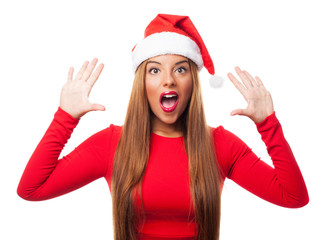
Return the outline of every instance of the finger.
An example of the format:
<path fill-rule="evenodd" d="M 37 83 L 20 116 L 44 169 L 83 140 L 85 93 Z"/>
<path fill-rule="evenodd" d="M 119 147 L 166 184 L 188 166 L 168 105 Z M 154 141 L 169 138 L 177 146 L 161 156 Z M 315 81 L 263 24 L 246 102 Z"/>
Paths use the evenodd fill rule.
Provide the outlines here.
<path fill-rule="evenodd" d="M 258 76 L 255 76 L 255 78 L 257 82 L 258 86 L 260 86 L 264 87 L 264 84 L 263 83 Z"/>
<path fill-rule="evenodd" d="M 104 64 L 101 63 L 97 68 L 93 74 L 87 81 L 92 87 L 94 85 L 96 81 L 99 77 L 104 67 Z"/>
<path fill-rule="evenodd" d="M 241 93 L 245 98 L 246 87 L 245 89 L 244 85 L 237 79 L 236 79 L 232 73 L 228 73 L 227 75 L 234 85 Z"/>
<path fill-rule="evenodd" d="M 89 78 L 93 71 L 97 63 L 98 59 L 96 58 L 94 58 L 87 68 L 83 75 L 81 79 L 85 81 L 87 81 L 88 77 Z"/>
<path fill-rule="evenodd" d="M 105 111 L 105 107 L 103 105 L 99 104 L 91 104 L 91 110 L 94 111 Z"/>
<path fill-rule="evenodd" d="M 87 67 L 89 62 L 87 61 L 85 61 L 77 75 L 76 74 L 75 80 L 80 80 L 83 74 Z"/>
<path fill-rule="evenodd" d="M 82 65 L 82 66 L 79 71 L 75 77 L 74 81 L 75 80 L 76 81 L 81 79 L 82 75 L 85 71 L 87 67 L 89 62 L 87 61 L 85 61 Z"/>
<path fill-rule="evenodd" d="M 242 70 L 241 72 L 241 70 L 238 66 L 236 67 L 235 68 L 235 69 L 238 75 L 242 81 L 243 83 L 246 87 L 247 88 L 249 88 L 253 86 L 252 84 L 248 78 Z"/>
<path fill-rule="evenodd" d="M 68 81 L 72 81 L 73 77 L 74 68 L 72 67 L 70 67 L 68 74 Z"/>
<path fill-rule="evenodd" d="M 233 110 L 230 114 L 231 116 L 240 115 L 247 116 L 246 110 L 244 109 L 235 109 L 237 110 Z"/>
<path fill-rule="evenodd" d="M 258 85 L 254 78 L 245 70 L 243 71 L 248 78 L 252 84 L 254 86 L 258 86 Z"/>

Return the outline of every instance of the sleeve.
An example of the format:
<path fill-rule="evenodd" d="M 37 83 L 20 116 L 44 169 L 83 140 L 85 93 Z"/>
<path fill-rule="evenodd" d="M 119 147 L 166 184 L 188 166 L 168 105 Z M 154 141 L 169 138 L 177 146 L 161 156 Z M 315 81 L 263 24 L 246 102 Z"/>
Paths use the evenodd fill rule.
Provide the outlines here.
<path fill-rule="evenodd" d="M 214 138 L 217 157 L 221 170 L 221 174 L 232 180 L 239 185 L 252 193 L 265 200 L 280 206 L 290 208 L 297 208 L 305 206 L 309 200 L 307 189 L 303 177 L 290 147 L 283 134 L 282 128 L 274 112 L 263 121 L 256 124 L 257 129 L 261 137 L 267 148 L 268 153 L 273 163 L 273 168 L 257 157 L 251 149 L 240 139 L 232 133 L 226 130 L 221 126 L 217 128 L 214 133 Z"/>
<path fill-rule="evenodd" d="M 60 108 L 58 108 L 53 120 L 31 157 L 24 171 L 17 189 L 18 195 L 26 200 L 34 201 L 47 200 L 65 194 L 81 187 L 101 177 L 105 176 L 108 170 L 109 155 L 108 150 L 108 145 L 110 142 L 111 128 L 107 128 L 95 134 L 82 143 L 69 154 L 58 160 L 62 150 L 79 121 L 71 116 Z"/>

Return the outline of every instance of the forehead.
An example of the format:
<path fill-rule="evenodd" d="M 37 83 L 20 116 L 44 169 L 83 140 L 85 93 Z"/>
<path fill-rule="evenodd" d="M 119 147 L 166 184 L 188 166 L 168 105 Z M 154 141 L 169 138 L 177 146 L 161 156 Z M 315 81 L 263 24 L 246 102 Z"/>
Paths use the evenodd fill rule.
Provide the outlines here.
<path fill-rule="evenodd" d="M 182 61 L 187 61 L 188 63 L 188 58 L 185 57 L 180 55 L 170 54 L 164 54 L 166 55 L 161 55 L 153 57 L 148 59 L 149 62 L 148 63 L 151 61 L 161 63 L 161 64 L 168 63 L 176 63 Z"/>

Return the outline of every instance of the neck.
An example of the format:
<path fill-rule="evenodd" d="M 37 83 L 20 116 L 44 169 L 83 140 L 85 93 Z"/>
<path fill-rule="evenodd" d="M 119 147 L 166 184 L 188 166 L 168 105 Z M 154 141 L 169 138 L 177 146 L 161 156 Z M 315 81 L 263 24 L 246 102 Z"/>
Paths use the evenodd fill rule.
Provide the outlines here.
<path fill-rule="evenodd" d="M 172 124 L 168 124 L 163 122 L 155 116 L 153 116 L 151 120 L 152 128 L 152 132 L 158 135 L 166 137 L 178 137 L 183 136 L 183 131 L 181 122 L 179 120 L 176 122 Z"/>

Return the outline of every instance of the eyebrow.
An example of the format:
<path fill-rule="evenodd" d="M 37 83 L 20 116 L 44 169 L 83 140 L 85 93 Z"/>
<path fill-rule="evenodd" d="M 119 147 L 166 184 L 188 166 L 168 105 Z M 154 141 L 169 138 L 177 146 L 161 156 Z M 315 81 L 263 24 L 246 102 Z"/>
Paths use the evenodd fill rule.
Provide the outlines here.
<path fill-rule="evenodd" d="M 147 64 L 152 63 L 158 64 L 160 65 L 162 64 L 156 61 L 148 61 Z"/>
<path fill-rule="evenodd" d="M 180 61 L 174 64 L 177 65 L 187 62 L 185 63 L 190 63 L 186 60 L 181 60 L 183 61 Z M 153 63 L 161 65 L 161 63 L 156 61 L 148 61 L 147 64 L 152 63 Z"/>
<path fill-rule="evenodd" d="M 186 60 L 182 60 L 184 61 L 180 61 L 175 64 L 176 65 L 177 65 L 187 62 L 185 63 L 190 63 Z"/>

